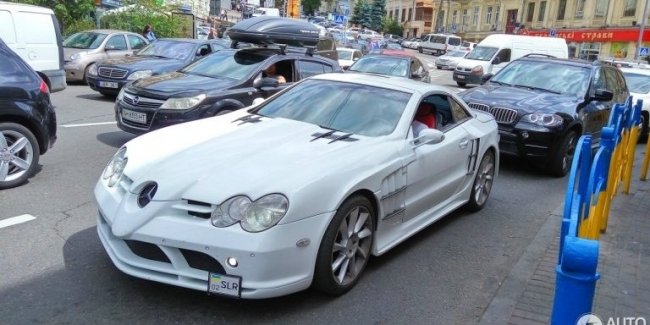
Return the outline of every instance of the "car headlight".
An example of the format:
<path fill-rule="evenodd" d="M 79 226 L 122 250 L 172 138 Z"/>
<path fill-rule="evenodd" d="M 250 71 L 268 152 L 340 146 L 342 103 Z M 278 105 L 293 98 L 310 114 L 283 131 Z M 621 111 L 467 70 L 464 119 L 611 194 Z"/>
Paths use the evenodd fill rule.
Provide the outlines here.
<path fill-rule="evenodd" d="M 174 98 L 170 98 L 163 103 L 159 108 L 166 109 L 175 109 L 179 110 L 188 109 L 193 107 L 197 105 L 206 98 L 206 94 L 202 94 L 192 97 Z"/>
<path fill-rule="evenodd" d="M 270 194 L 260 198 L 255 201 L 251 201 L 247 196 L 236 196 L 225 201 L 214 210 L 211 215 L 211 223 L 217 227 L 227 227 L 239 222 L 241 226 L 245 231 L 252 232 L 260 232 L 269 229 L 278 223 L 286 213 L 288 209 L 288 200 L 284 195 L 278 194 Z"/>
<path fill-rule="evenodd" d="M 118 182 L 122 175 L 125 167 L 129 159 L 125 157 L 126 151 L 126 147 L 122 147 L 113 157 L 109 163 L 104 170 L 103 175 L 102 174 L 103 179 L 108 181 L 108 186 L 112 187 Z"/>
<path fill-rule="evenodd" d="M 77 52 L 79 53 L 75 53 L 71 55 L 70 55 L 69 59 L 72 61 L 77 60 L 86 55 L 88 53 L 86 52 Z"/>
<path fill-rule="evenodd" d="M 116 98 L 116 102 L 121 101 L 123 99 L 125 90 L 126 87 L 122 87 L 119 92 Z"/>
<path fill-rule="evenodd" d="M 136 80 L 147 77 L 152 76 L 152 70 L 142 70 L 140 71 L 136 71 L 130 74 L 127 78 L 127 80 Z"/>
<path fill-rule="evenodd" d="M 483 66 L 479 65 L 472 68 L 471 72 L 474 74 L 483 74 L 484 72 Z"/>
<path fill-rule="evenodd" d="M 558 126 L 563 124 L 563 119 L 560 115 L 549 113 L 536 112 L 522 116 L 521 121 L 547 127 L 553 127 Z"/>
<path fill-rule="evenodd" d="M 94 63 L 88 67 L 88 69 L 87 73 L 90 75 L 97 75 L 97 65 Z"/>

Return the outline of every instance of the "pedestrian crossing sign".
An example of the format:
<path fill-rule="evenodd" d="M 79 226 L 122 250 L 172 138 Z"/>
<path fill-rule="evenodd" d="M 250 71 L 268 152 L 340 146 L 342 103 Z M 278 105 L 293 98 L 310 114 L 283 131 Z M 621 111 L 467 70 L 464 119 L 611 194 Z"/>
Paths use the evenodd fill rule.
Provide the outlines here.
<path fill-rule="evenodd" d="M 336 15 L 335 18 L 334 22 L 338 24 L 343 24 L 345 19 L 345 16 L 341 15 Z"/>
<path fill-rule="evenodd" d="M 639 50 L 639 56 L 648 56 L 650 53 L 649 48 L 645 47 L 641 47 Z"/>

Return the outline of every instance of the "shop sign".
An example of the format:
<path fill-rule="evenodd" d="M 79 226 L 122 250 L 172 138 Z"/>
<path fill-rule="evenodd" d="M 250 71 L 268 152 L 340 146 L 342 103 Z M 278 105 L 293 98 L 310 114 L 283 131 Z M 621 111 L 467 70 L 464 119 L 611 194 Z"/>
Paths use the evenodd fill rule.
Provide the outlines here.
<path fill-rule="evenodd" d="M 639 33 L 639 29 L 586 29 L 576 30 L 563 29 L 559 30 L 556 30 L 556 37 L 563 38 L 568 41 L 581 42 L 630 42 L 638 40 Z M 541 30 L 529 30 L 529 35 L 536 36 L 549 36 L 551 32 L 547 29 Z M 643 40 L 646 41 L 650 41 L 650 31 L 645 30 Z"/>

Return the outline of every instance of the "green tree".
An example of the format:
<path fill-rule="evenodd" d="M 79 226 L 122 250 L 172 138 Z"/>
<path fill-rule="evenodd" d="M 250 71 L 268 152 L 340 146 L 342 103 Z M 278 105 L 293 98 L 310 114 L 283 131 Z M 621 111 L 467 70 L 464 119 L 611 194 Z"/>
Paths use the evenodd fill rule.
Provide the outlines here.
<path fill-rule="evenodd" d="M 371 27 L 372 23 L 372 6 L 368 3 L 364 1 L 362 8 L 362 12 L 360 25 L 364 27 L 364 28 L 368 28 Z"/>
<path fill-rule="evenodd" d="M 184 19 L 182 15 L 171 15 L 170 12 L 179 12 L 178 6 L 165 6 L 161 5 L 155 0 L 137 0 L 132 2 L 133 6 L 123 11 L 104 14 L 101 18 L 100 24 L 102 28 L 125 30 L 137 33 L 141 33 L 145 25 L 150 25 L 158 38 L 163 37 L 185 37 L 189 35 L 193 35 L 193 23 L 189 23 Z"/>
<path fill-rule="evenodd" d="M 387 17 L 385 17 L 383 25 L 383 29 L 384 33 L 389 34 L 391 34 L 401 36 L 403 35 L 403 27 L 397 20 Z"/>
<path fill-rule="evenodd" d="M 313 16 L 315 11 L 316 11 L 320 8 L 321 4 L 321 0 L 302 0 L 301 3 L 303 9 L 303 13 L 310 16 Z"/>
<path fill-rule="evenodd" d="M 370 19 L 369 26 L 372 30 L 377 31 L 381 31 L 383 26 L 383 20 L 386 15 L 386 11 L 385 7 L 386 5 L 385 0 L 374 0 L 372 5 L 370 9 Z"/>
<path fill-rule="evenodd" d="M 358 0 L 355 4 L 352 14 L 351 18 L 349 20 L 350 23 L 356 25 L 361 25 L 363 13 L 363 10 L 365 1 L 363 0 Z"/>

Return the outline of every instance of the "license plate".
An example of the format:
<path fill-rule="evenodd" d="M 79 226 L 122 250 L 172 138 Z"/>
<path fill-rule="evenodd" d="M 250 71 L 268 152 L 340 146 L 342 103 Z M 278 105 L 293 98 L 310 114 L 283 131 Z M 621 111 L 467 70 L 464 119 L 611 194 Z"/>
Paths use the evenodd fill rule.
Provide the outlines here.
<path fill-rule="evenodd" d="M 142 113 L 129 110 L 123 108 L 122 113 L 122 118 L 128 120 L 140 123 L 145 124 L 147 119 L 146 113 Z"/>
<path fill-rule="evenodd" d="M 465 76 L 463 75 L 457 75 L 456 77 L 459 79 L 465 79 Z"/>
<path fill-rule="evenodd" d="M 223 275 L 216 273 L 209 273 L 208 290 L 208 294 L 217 294 L 234 297 L 241 298 L 241 282 L 242 278 L 238 276 Z"/>
<path fill-rule="evenodd" d="M 99 87 L 112 88 L 118 88 L 118 83 L 116 82 L 112 82 L 100 81 L 98 82 L 99 86 Z"/>

